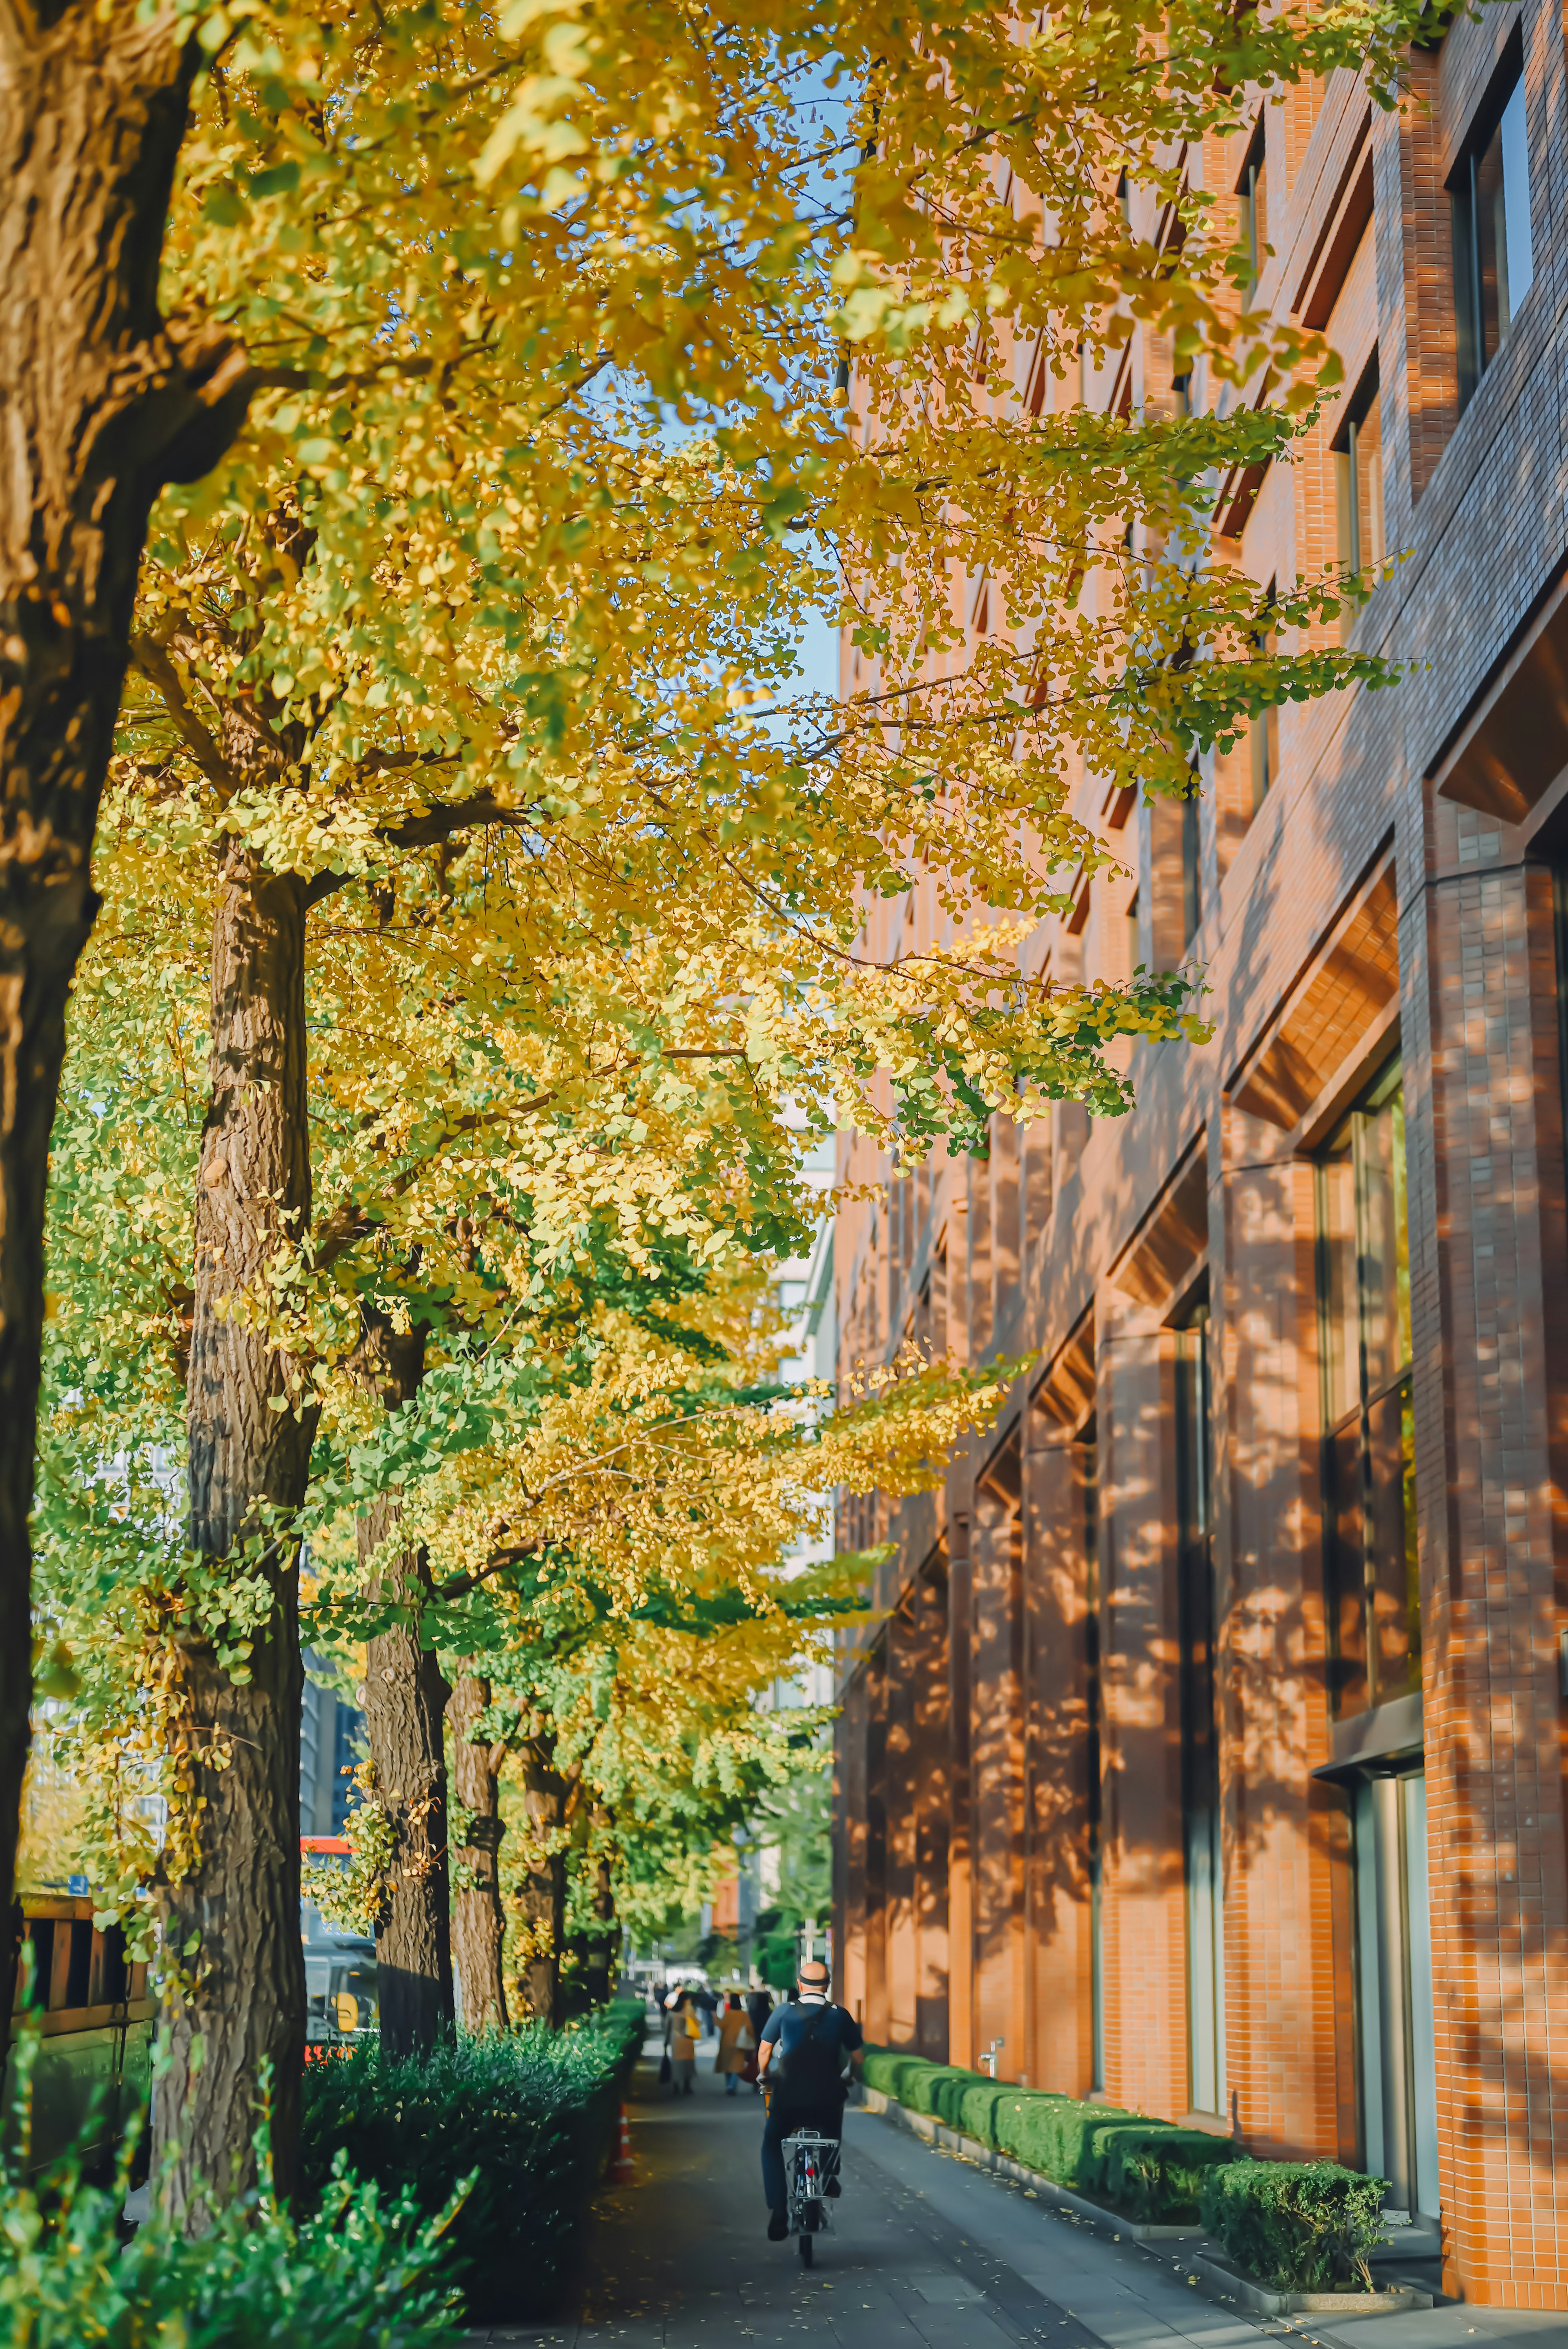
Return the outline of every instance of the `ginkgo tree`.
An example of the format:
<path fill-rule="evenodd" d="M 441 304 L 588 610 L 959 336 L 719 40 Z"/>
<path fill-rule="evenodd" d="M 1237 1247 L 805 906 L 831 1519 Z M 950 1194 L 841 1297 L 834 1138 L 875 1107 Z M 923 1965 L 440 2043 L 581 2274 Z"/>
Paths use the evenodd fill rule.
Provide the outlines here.
<path fill-rule="evenodd" d="M 5 741 L 18 980 L 41 1044 L 5 1136 L 5 1387 L 20 1442 L 5 1492 L 20 1537 L 38 1338 L 37 1215 L 64 995 L 90 910 L 86 857 L 121 668 L 137 664 L 111 823 L 122 936 L 210 897 L 194 1246 L 169 1281 L 175 1351 L 187 1365 L 191 1631 L 178 1655 L 205 1810 L 171 1913 L 181 1950 L 236 1880 L 265 1884 L 266 1942 L 286 1961 L 297 1651 L 294 1568 L 325 1378 L 377 1386 L 362 1345 L 389 1261 L 460 1290 L 480 1186 L 469 1143 L 503 1128 L 536 1259 L 605 1213 L 627 1239 L 665 1216 L 700 1250 L 791 1219 L 786 1099 L 923 1144 L 973 1139 L 994 1104 L 1073 1092 L 1110 1112 L 1127 1097 L 1101 1047 L 1119 1032 L 1191 1033 L 1186 978 L 1048 990 L 1020 978 L 1012 947 L 1062 878 L 1106 852 L 1064 812 L 1071 761 L 1149 787 L 1185 788 L 1191 755 L 1268 699 L 1385 676 L 1377 661 L 1288 641 L 1336 606 L 1338 583 L 1305 580 L 1267 611 L 1287 649 L 1263 655 L 1261 591 L 1190 557 L 1196 482 L 1287 449 L 1321 357 L 1311 340 L 1240 312 L 1243 261 L 1185 150 L 1240 119 L 1248 88 L 1354 62 L 1387 92 L 1408 11 L 1105 7 L 1027 28 L 975 11 L 502 7 L 143 9 L 28 8 L 0 6 L 0 67 L 40 118 L 97 94 L 77 211 L 19 177 L 50 222 L 23 254 L 0 385 L 21 384 L 33 461 L 6 481 L 5 657 L 21 683 Z M 311 1092 L 319 966 L 377 932 L 446 970 L 463 1026 L 490 995 L 496 1057 L 454 1082 L 417 1030 L 438 989 L 380 1006 L 381 1099 L 358 1038 L 332 1145 L 313 1163 Z M 1168 420 L 1021 412 L 1009 354 L 1032 342 L 1051 373 L 1150 323 L 1236 383 L 1274 369 L 1279 404 Z M 226 1997 L 223 1935 L 212 1932 L 191 1990 L 211 2034 L 236 2016 L 232 2050 L 191 2094 L 217 2110 L 298 2027 L 298 1984 L 276 2023 Z M 874 672 L 842 708 L 790 700 L 787 642 L 828 575 Z M 902 892 L 921 863 L 939 871 L 953 926 L 940 952 L 880 968 L 858 944 L 867 892 Z M 972 659 L 961 652 L 953 577 L 985 566 L 1008 628 Z M 46 310 L 39 256 L 104 298 L 72 309 L 55 375 L 34 366 Z M 1124 171 L 1161 190 L 1183 233 L 1140 244 L 1111 198 Z M 160 507 L 135 620 L 127 587 L 157 481 L 207 466 L 201 487 Z M 91 682 L 63 682 L 52 629 L 94 641 Z M 19 1776 L 26 1705 L 6 1683 L 0 1761 Z M 52 825 L 72 877 L 51 896 L 35 851 Z M 147 256 L 165 226 L 163 308 L 159 326 Z M 819 201 L 823 146 L 851 165 Z M 844 344 L 853 347 L 854 409 L 837 397 Z"/>

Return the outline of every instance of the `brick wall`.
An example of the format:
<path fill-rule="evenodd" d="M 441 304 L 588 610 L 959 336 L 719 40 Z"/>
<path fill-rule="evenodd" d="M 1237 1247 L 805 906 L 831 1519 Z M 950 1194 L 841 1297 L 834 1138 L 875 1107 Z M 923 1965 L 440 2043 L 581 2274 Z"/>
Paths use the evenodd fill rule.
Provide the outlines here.
<path fill-rule="evenodd" d="M 1220 554 L 1283 585 L 1337 558 L 1333 442 L 1372 350 L 1378 357 L 1386 546 L 1404 557 L 1352 622 L 1351 642 L 1417 664 L 1398 688 L 1281 710 L 1269 793 L 1254 813 L 1247 750 L 1202 766 L 1201 961 L 1215 1036 L 1203 1049 L 1137 1048 L 1133 1112 L 1099 1124 L 1068 1104 L 1026 1134 L 998 1124 L 989 1162 L 934 1159 L 894 1217 L 869 1200 L 843 1209 L 836 1254 L 843 1371 L 916 1335 L 960 1361 L 1025 1351 L 1034 1364 L 995 1435 L 954 1462 L 934 1510 L 846 1498 L 842 1525 L 899 1544 L 878 1596 L 901 1614 L 846 1649 L 837 1761 L 836 1893 L 845 1993 L 872 2031 L 967 2063 L 1001 2037 L 1003 2075 L 1085 2094 L 1094 2075 L 1092 1816 L 1100 1817 L 1106 2094 L 1177 2118 L 1191 2095 L 1172 1332 L 1200 1283 L 1208 1296 L 1223 1922 L 1224 2117 L 1258 2153 L 1366 2158 L 1369 2075 L 1357 2026 L 1357 1717 L 1336 1710 L 1324 1479 L 1315 1165 L 1340 1120 L 1391 1051 L 1402 1055 L 1422 1674 L 1391 1769 L 1425 1772 L 1439 2212 L 1448 2288 L 1475 2302 L 1567 2309 L 1568 1853 L 1560 1641 L 1568 1624 L 1568 1227 L 1552 859 L 1568 859 L 1568 812 L 1533 830 L 1449 796 L 1444 760 L 1568 557 L 1564 312 L 1568 298 L 1568 88 L 1561 15 L 1540 0 L 1457 21 L 1439 48 L 1413 55 L 1403 109 L 1385 116 L 1346 73 L 1263 110 L 1268 243 L 1260 297 L 1284 312 L 1305 296 L 1327 226 L 1371 169 L 1372 217 L 1323 300 L 1346 381 L 1294 462 L 1272 466 Z M 1459 414 L 1448 182 L 1500 60 L 1520 40 L 1528 108 L 1534 282 L 1514 330 Z M 1098 881 L 1083 924 L 1041 926 L 1025 967 L 1120 978 L 1132 957 L 1126 910 L 1137 893 L 1140 957 L 1171 962 L 1183 947 L 1176 811 L 1115 811 L 1122 877 Z M 1169 392 L 1169 354 L 1136 347 L 1121 380 L 1136 402 Z M 1234 190 L 1253 128 L 1201 159 L 1208 187 Z M 841 1169 L 858 1181 L 889 1175 L 863 1141 L 845 1138 Z M 1096 779 L 1078 775 L 1075 812 L 1109 826 Z M 902 907 L 868 909 L 868 941 L 885 952 Z M 936 936 L 934 892 L 921 890 L 913 942 Z M 995 1445 L 1016 1424 L 1017 1469 L 995 1473 Z M 1548 808 L 1554 778 L 1537 774 L 1523 796 Z M 1109 367 L 1087 390 L 1103 407 L 1119 378 Z M 907 1274 L 930 1268 L 929 1308 Z"/>

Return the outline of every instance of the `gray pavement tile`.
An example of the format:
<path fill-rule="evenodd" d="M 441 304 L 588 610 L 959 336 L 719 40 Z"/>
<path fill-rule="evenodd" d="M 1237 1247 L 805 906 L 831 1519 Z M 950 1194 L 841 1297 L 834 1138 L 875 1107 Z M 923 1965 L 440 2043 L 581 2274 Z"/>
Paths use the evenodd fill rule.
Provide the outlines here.
<path fill-rule="evenodd" d="M 1456 2307 L 1368 2321 L 1255 2321 L 1189 2287 L 1180 2251 L 1109 2241 L 982 2167 L 934 2152 L 886 2121 L 855 2111 L 846 2116 L 844 2196 L 811 2271 L 801 2271 L 793 2248 L 765 2242 L 757 2168 L 760 2116 L 756 2105 L 726 2098 L 704 2070 L 695 2096 L 677 2105 L 639 2099 L 631 2108 L 639 2184 L 605 2197 L 596 2215 L 583 2324 L 475 2334 L 475 2349 L 1568 2349 L 1568 2319 Z"/>
<path fill-rule="evenodd" d="M 1393 2318 L 1340 2322 L 1297 2317 L 1291 2321 L 1298 2327 L 1313 2324 L 1317 2340 L 1336 2344 L 1336 2349 L 1568 2349 L 1568 2318 L 1552 2312 L 1510 2311 L 1455 2304 Z M 1312 2333 L 1301 2336 L 1311 2342 Z"/>
<path fill-rule="evenodd" d="M 913 2321 L 913 2330 L 929 2349 L 1013 2349 L 1019 2337 L 1013 2328 L 999 2323 L 997 2313 L 981 2306 L 968 2305 L 927 2309 Z"/>

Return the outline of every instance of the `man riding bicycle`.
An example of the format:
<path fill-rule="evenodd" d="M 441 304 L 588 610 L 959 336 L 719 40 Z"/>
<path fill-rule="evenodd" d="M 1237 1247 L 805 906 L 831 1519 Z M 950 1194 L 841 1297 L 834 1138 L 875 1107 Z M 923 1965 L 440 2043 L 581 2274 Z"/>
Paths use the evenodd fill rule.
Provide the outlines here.
<path fill-rule="evenodd" d="M 777 2008 L 763 2029 L 758 2054 L 758 2073 L 769 2103 L 761 2155 L 764 2187 L 769 2210 L 768 2240 L 780 2241 L 789 2235 L 788 2203 L 782 2148 L 785 2138 L 801 2129 L 813 2129 L 836 2142 L 841 2139 L 846 2088 L 842 2067 L 848 2056 L 858 2072 L 864 2034 L 855 2018 L 829 2001 L 830 1974 L 826 1964 L 815 1960 L 799 1968 L 799 2002 Z M 825 2189 L 830 2196 L 839 2195 L 839 2180 L 834 2175 Z"/>

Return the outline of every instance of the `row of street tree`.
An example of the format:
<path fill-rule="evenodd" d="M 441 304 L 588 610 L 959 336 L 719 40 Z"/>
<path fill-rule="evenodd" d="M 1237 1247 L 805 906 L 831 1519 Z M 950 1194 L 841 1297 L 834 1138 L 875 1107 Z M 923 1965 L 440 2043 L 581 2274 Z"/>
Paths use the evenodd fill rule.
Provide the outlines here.
<path fill-rule="evenodd" d="M 829 1488 L 915 1490 L 997 1406 L 1008 1372 L 896 1361 L 831 1398 L 781 1388 L 768 1267 L 810 1229 L 802 1158 L 823 1131 L 855 1123 L 905 1155 L 983 1148 L 991 1113 L 1125 1106 L 1113 1040 L 1201 1034 L 1192 974 L 1027 983 L 1015 943 L 1108 849 L 1066 811 L 1078 772 L 1180 795 L 1199 755 L 1269 703 L 1387 675 L 1336 644 L 1337 580 L 1260 585 L 1198 555 L 1204 483 L 1288 454 L 1333 365 L 1312 336 L 1249 318 L 1240 222 L 1191 160 L 1271 87 L 1351 67 L 1391 101 L 1412 4 L 1094 5 L 1030 20 L 950 5 L 462 0 L 0 0 L 0 1871 L 9 1895 L 33 1684 L 88 1798 L 94 1880 L 159 1938 L 172 2051 L 156 2120 L 181 2197 L 244 2176 L 256 2084 L 272 2066 L 274 2155 L 288 2184 L 303 2026 L 296 1793 L 303 1635 L 363 1685 L 370 1745 L 353 1891 L 379 1933 L 387 2039 L 418 2050 L 450 2027 L 454 1943 L 467 2016 L 506 2018 L 500 1776 L 520 1773 L 518 1997 L 558 2015 L 567 1945 L 601 1988 L 617 1933 L 699 1893 L 715 1844 L 796 1766 L 814 1723 L 758 1712 L 757 1694 L 855 1609 L 863 1561 L 782 1575 Z M 1058 389 L 1148 324 L 1207 388 L 1186 416 L 1091 416 Z M 949 920 L 941 953 L 876 961 L 861 941 L 865 905 L 937 874 Z M 829 609 L 853 636 L 872 680 L 841 701 L 800 692 L 793 652 L 808 613 Z M 1134 240 L 1115 191 L 1129 172 L 1166 200 L 1160 242 Z M 985 575 L 991 630 L 966 654 L 963 582 Z M 137 1825 L 154 1789 L 170 1806 L 160 1853 Z"/>

